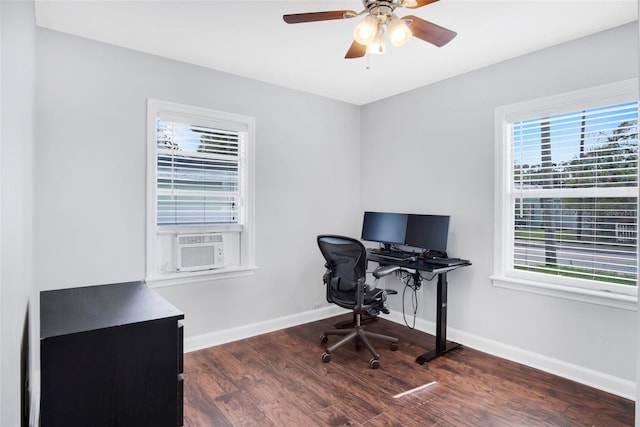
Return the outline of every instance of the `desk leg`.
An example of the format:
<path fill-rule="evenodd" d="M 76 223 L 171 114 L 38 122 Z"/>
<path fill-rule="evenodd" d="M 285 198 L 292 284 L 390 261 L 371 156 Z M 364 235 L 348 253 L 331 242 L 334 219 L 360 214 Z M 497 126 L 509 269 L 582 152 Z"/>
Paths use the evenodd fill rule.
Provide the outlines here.
<path fill-rule="evenodd" d="M 437 293 L 436 322 L 436 349 L 417 357 L 416 362 L 422 365 L 428 361 L 433 359 L 443 354 L 460 346 L 458 343 L 447 341 L 446 337 L 447 315 L 447 290 L 448 286 L 447 281 L 447 272 L 438 273 Z"/>

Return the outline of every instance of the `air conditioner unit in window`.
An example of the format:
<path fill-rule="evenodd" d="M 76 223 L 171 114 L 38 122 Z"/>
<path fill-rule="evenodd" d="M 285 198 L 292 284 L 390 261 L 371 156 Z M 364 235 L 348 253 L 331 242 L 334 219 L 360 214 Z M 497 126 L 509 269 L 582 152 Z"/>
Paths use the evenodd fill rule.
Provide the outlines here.
<path fill-rule="evenodd" d="M 224 259 L 224 240 L 222 234 L 186 234 L 182 235 L 177 235 L 176 266 L 176 271 L 197 271 L 224 267 L 225 262 Z"/>

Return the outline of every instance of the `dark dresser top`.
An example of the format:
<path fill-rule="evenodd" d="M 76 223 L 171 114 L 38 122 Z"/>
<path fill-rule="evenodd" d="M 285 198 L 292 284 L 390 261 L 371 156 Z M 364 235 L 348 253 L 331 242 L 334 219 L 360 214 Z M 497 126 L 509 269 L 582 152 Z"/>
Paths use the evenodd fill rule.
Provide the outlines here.
<path fill-rule="evenodd" d="M 80 332 L 88 331 L 168 318 L 184 319 L 183 313 L 146 285 L 144 281 L 131 282 L 45 291 L 40 292 L 40 309 L 41 339 Z"/>

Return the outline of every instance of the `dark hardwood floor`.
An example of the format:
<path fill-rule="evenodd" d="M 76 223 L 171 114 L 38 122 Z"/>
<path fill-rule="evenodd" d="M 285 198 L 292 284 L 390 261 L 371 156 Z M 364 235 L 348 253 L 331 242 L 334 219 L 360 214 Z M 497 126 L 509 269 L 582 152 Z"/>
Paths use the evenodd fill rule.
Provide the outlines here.
<path fill-rule="evenodd" d="M 348 319 L 349 315 L 310 323 L 255 337 L 185 354 L 184 425 L 189 427 L 216 426 L 554 426 L 634 426 L 634 402 L 564 379 L 465 347 L 453 351 L 422 366 L 415 363 L 415 357 L 436 346 L 433 336 L 381 319 L 367 324 L 367 329 L 400 338 L 399 349 L 393 353 L 385 343 L 374 343 L 380 355 L 380 369 L 369 369 L 370 354 L 365 349 L 357 352 L 352 344 L 336 350 L 330 363 L 320 361 L 324 346 L 319 342 L 324 329 L 331 329 L 337 321 Z M 433 385 L 397 399 L 393 396 L 435 381 Z M 337 337 L 330 337 L 329 344 L 336 342 Z"/>

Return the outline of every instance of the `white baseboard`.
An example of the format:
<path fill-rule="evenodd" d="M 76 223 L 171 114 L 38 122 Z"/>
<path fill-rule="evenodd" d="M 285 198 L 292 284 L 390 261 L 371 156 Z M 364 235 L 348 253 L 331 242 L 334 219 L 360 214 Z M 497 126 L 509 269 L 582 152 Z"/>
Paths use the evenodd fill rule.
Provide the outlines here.
<path fill-rule="evenodd" d="M 636 383 L 604 373 L 586 368 L 560 360 L 454 329 L 449 327 L 447 331 L 447 338 L 468 347 L 499 357 L 528 366 L 635 401 L 636 397 Z M 335 306 L 328 306 L 322 308 L 266 321 L 237 327 L 186 338 L 184 344 L 185 352 L 189 352 L 270 332 L 346 313 L 349 311 Z M 436 324 L 416 317 L 414 329 L 434 335 Z M 390 315 L 384 315 L 383 318 L 404 325 L 406 324 L 401 312 L 392 311 Z M 413 325 L 413 316 L 407 316 L 406 320 L 409 325 Z"/>
<path fill-rule="evenodd" d="M 317 309 L 256 323 L 213 332 L 185 338 L 184 343 L 184 348 L 185 352 L 189 352 L 234 341 L 282 329 L 298 325 L 331 317 L 348 312 L 348 310 L 343 309 L 335 305 L 331 305 Z"/>
<path fill-rule="evenodd" d="M 598 371 L 586 368 L 557 359 L 471 334 L 448 327 L 447 332 L 448 339 L 474 349 L 568 379 L 572 380 L 585 385 L 635 401 L 636 397 L 636 382 L 617 377 Z M 435 336 L 436 324 L 416 317 L 415 329 Z M 392 311 L 390 315 L 385 317 L 389 320 L 404 325 L 405 321 L 401 312 Z M 407 324 L 412 325 L 413 317 L 406 317 Z"/>

